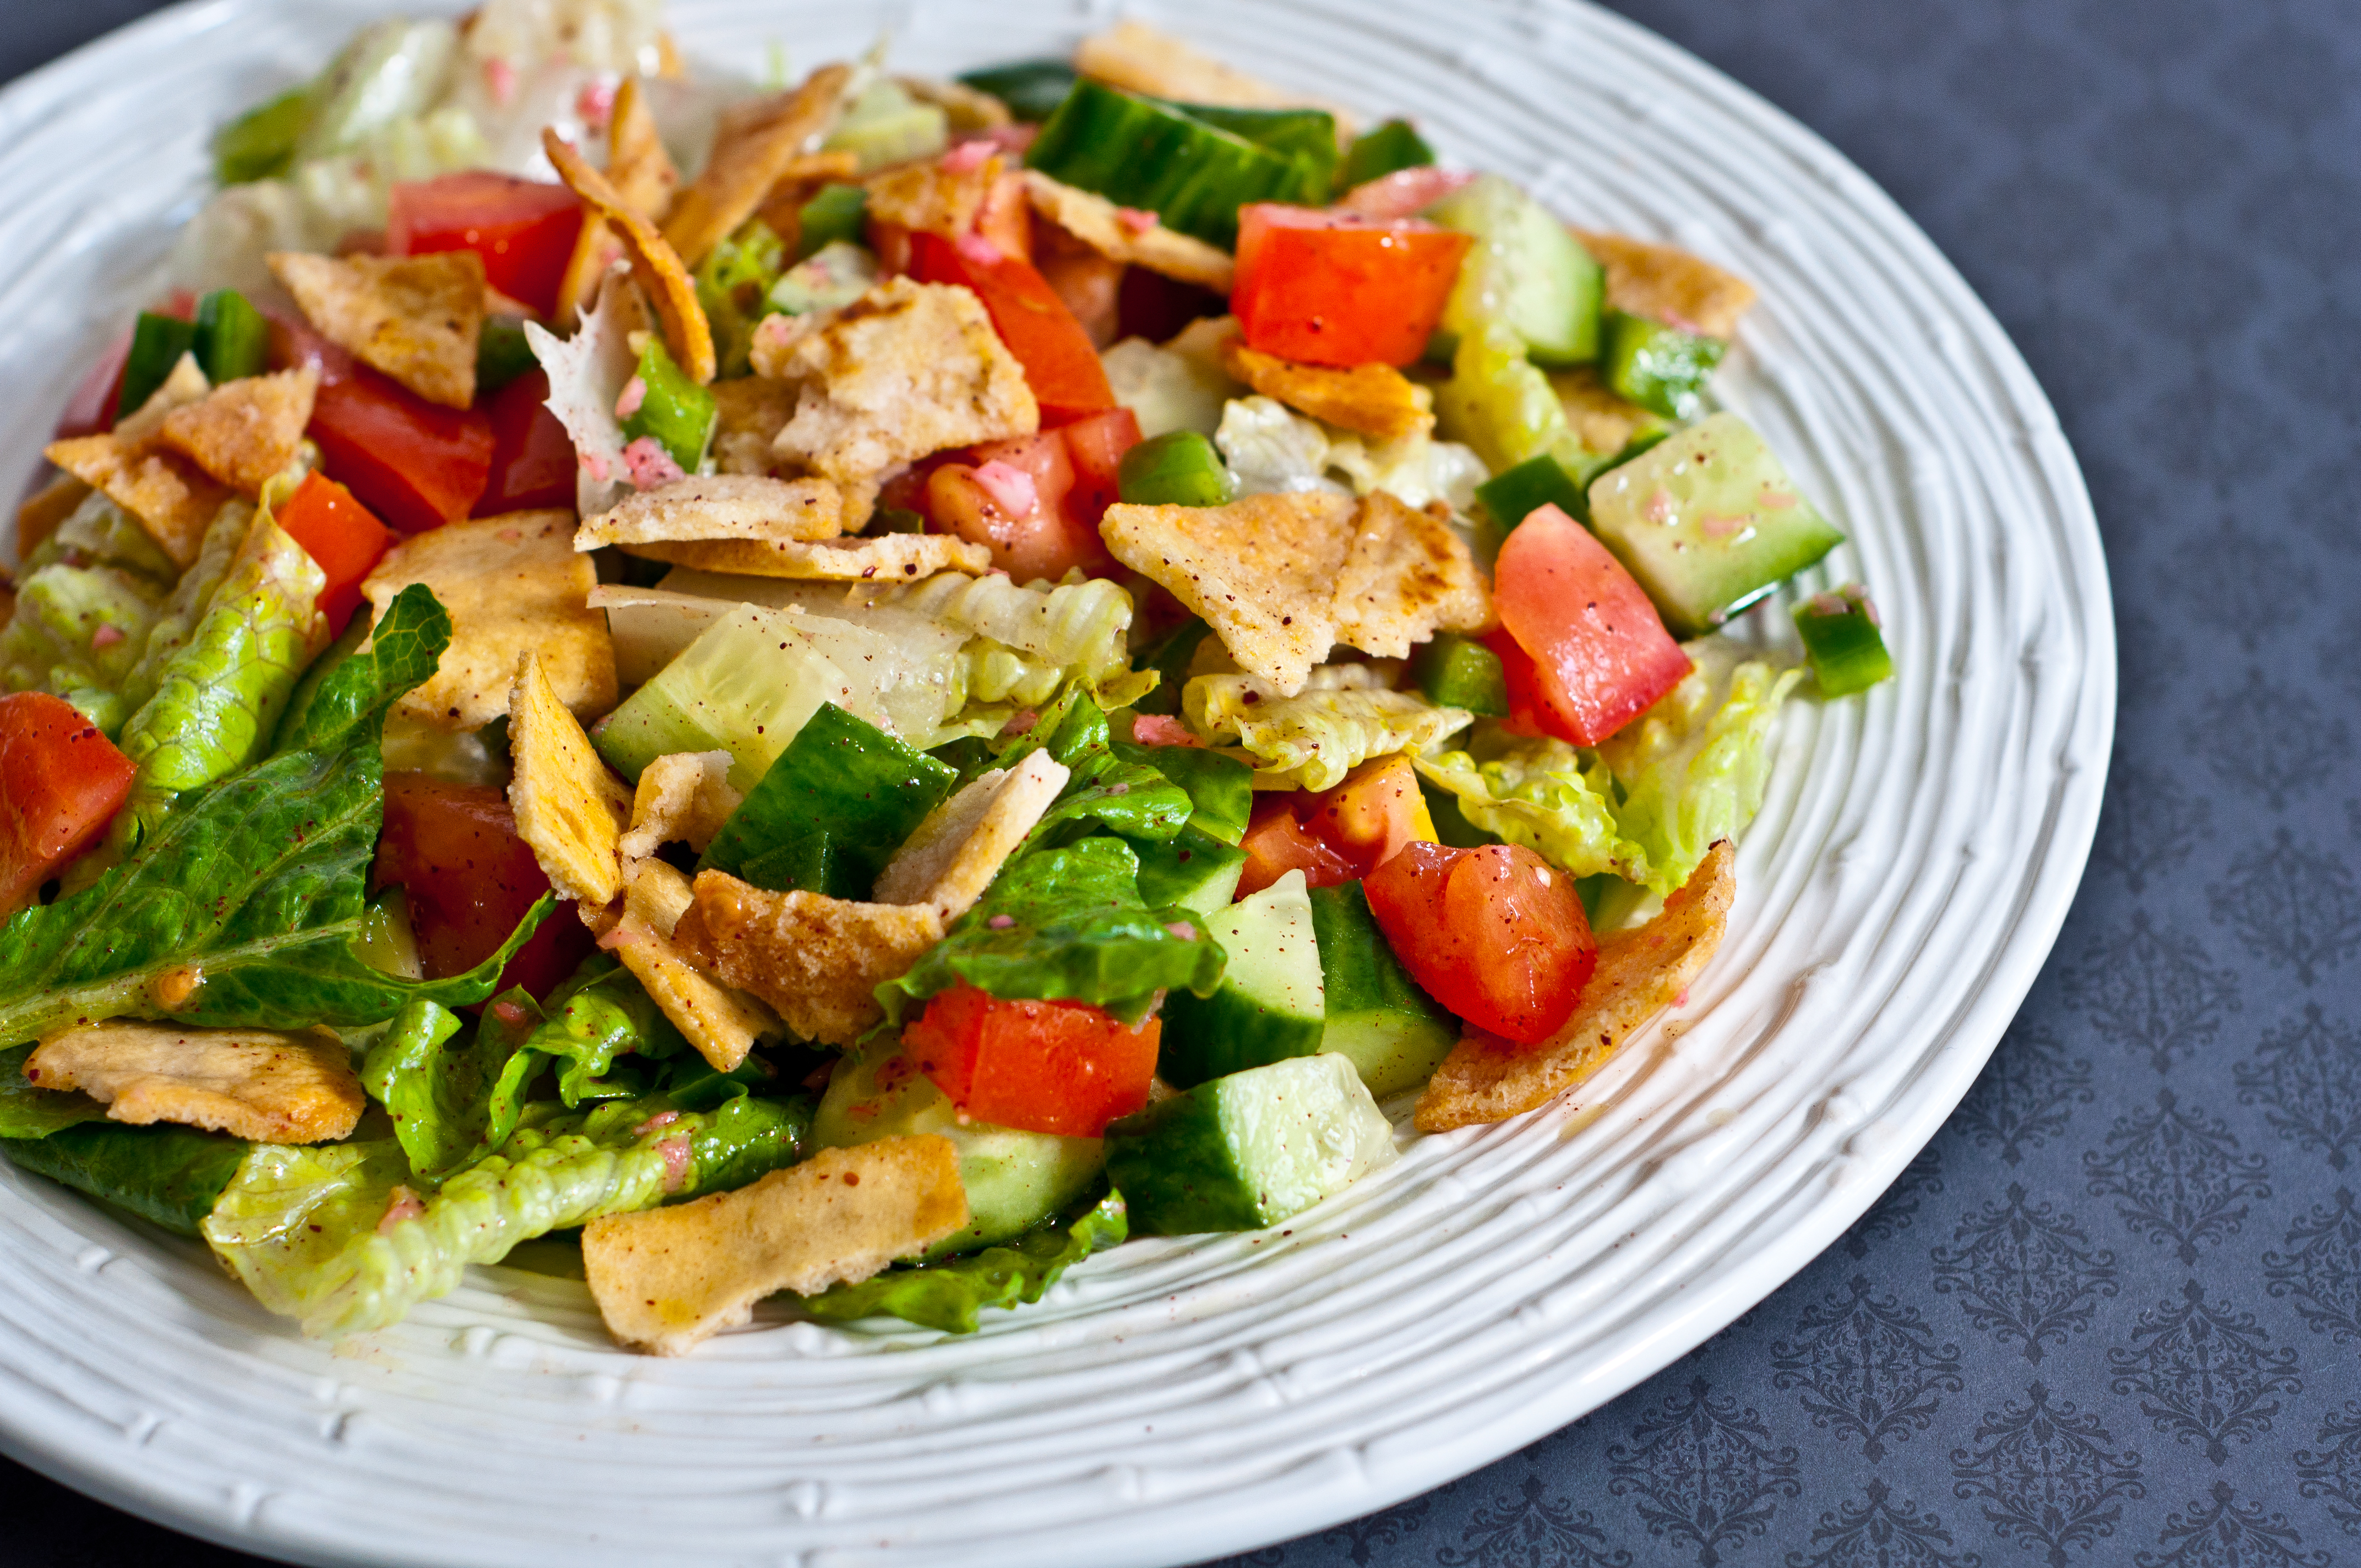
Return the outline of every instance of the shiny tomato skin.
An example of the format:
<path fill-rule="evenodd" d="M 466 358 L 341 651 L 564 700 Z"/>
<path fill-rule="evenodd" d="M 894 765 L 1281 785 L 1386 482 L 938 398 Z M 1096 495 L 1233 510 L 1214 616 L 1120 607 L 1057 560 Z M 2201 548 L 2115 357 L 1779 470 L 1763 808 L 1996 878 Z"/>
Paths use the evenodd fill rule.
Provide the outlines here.
<path fill-rule="evenodd" d="M 964 984 L 932 998 L 919 1019 L 905 1029 L 904 1039 L 915 1063 L 969 1117 L 1010 1128 L 1076 1137 L 1098 1137 L 1112 1121 L 1146 1106 L 1160 1039 L 1160 1018 L 1129 1028 L 1098 1007 L 1074 1002 L 995 998 Z"/>
<path fill-rule="evenodd" d="M 1523 846 L 1494 845 L 1469 850 L 1412 841 L 1364 882 L 1373 915 L 1394 952 L 1422 987 L 1466 1023 L 1518 1045 L 1534 1046 L 1551 1037 L 1570 1014 L 1597 962 L 1597 944 L 1571 879 Z"/>
<path fill-rule="evenodd" d="M 502 388 L 482 405 L 494 436 L 488 477 L 470 514 L 481 518 L 518 510 L 571 508 L 576 504 L 577 460 L 573 444 L 561 422 L 546 407 L 549 387 L 546 372 L 536 366 Z"/>
<path fill-rule="evenodd" d="M 488 285 L 546 316 L 555 313 L 559 290 L 583 221 L 583 205 L 566 186 L 522 180 L 485 170 L 470 170 L 420 182 L 396 182 L 390 189 L 385 254 L 404 256 L 471 249 L 483 258 Z"/>
<path fill-rule="evenodd" d="M 314 602 L 329 621 L 331 635 L 340 635 L 363 600 L 360 586 L 390 547 L 395 536 L 342 485 L 316 472 L 307 474 L 295 491 L 275 512 L 275 521 L 307 552 L 326 575 L 327 582 Z"/>
<path fill-rule="evenodd" d="M 54 439 L 63 440 L 101 433 L 112 428 L 135 330 L 127 327 L 93 361 L 61 411 L 53 433 Z"/>
<path fill-rule="evenodd" d="M 505 794 L 494 787 L 454 784 L 417 773 L 386 774 L 383 827 L 369 881 L 372 893 L 391 885 L 404 888 L 425 977 L 439 979 L 465 972 L 492 955 L 550 886 L 530 847 L 520 839 Z M 498 991 L 519 984 L 538 997 L 572 973 L 592 949 L 592 938 L 579 921 L 562 910 L 546 918 L 502 970 Z"/>
<path fill-rule="evenodd" d="M 307 433 L 321 448 L 324 471 L 346 486 L 384 521 L 404 534 L 421 532 L 468 516 L 489 475 L 495 442 L 492 422 L 483 410 L 455 410 L 433 404 L 370 368 L 356 366 L 346 377 L 321 385 Z"/>
<path fill-rule="evenodd" d="M 136 766 L 71 705 L 48 693 L 22 692 L 0 696 L 0 918 L 31 903 L 41 886 L 97 841 L 129 792 Z"/>
<path fill-rule="evenodd" d="M 1317 798 L 1296 792 L 1274 792 L 1257 795 L 1239 847 L 1248 856 L 1234 896 L 1241 899 L 1264 890 L 1290 871 L 1303 870 L 1309 887 L 1331 886 L 1350 881 L 1363 874 L 1354 862 L 1307 828 L 1301 816 Z"/>
<path fill-rule="evenodd" d="M 910 233 L 908 274 L 922 282 L 966 286 L 979 297 L 1004 344 L 1022 367 L 1039 407 L 1041 426 L 1048 429 L 1117 405 L 1089 334 L 1038 271 L 1027 261 L 972 237 L 954 243 L 932 233 Z"/>
<path fill-rule="evenodd" d="M 1063 431 L 1047 431 L 981 444 L 966 450 L 957 461 L 939 465 L 929 473 L 921 510 L 934 532 L 953 533 L 991 549 L 994 565 L 1020 584 L 1039 579 L 1056 580 L 1072 568 L 1103 573 L 1114 565 L 1094 522 L 1081 517 L 1074 498 L 1076 477 Z M 979 476 L 979 470 L 994 462 L 1020 472 L 1031 482 L 1033 499 L 1022 511 L 1015 510 Z"/>
<path fill-rule="evenodd" d="M 1136 414 L 1127 408 L 1119 407 L 1076 420 L 1058 430 L 1066 444 L 1074 480 L 1066 503 L 1071 518 L 1095 536 L 1106 508 L 1120 499 L 1118 477 L 1121 459 L 1142 437 Z"/>
<path fill-rule="evenodd" d="M 1362 764 L 1334 788 L 1311 798 L 1300 816 L 1307 830 L 1352 865 L 1355 877 L 1366 877 L 1413 840 L 1434 841 L 1436 830 L 1409 756 L 1398 754 Z"/>
<path fill-rule="evenodd" d="M 1578 746 L 1597 745 L 1671 690 L 1693 667 L 1646 596 L 1606 546 L 1554 504 L 1536 509 L 1507 537 L 1496 564 L 1495 604 L 1504 629 L 1532 660 L 1532 697 L 1543 727 Z M 1511 718 L 1516 718 L 1517 684 L 1510 680 Z"/>
<path fill-rule="evenodd" d="M 1299 362 L 1336 367 L 1367 364 L 1411 365 L 1423 354 L 1473 238 L 1414 218 L 1379 220 L 1351 214 L 1255 203 L 1240 209 L 1239 246 L 1231 306 L 1250 347 Z"/>

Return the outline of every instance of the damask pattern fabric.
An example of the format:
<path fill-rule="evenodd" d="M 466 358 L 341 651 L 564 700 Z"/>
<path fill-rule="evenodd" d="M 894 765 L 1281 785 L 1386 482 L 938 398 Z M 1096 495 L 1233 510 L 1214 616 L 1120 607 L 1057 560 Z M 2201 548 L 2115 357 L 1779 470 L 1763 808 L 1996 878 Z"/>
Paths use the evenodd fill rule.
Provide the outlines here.
<path fill-rule="evenodd" d="M 1831 138 L 1916 215 L 2001 317 L 2056 402 L 2092 485 L 2116 591 L 2124 681 L 2119 736 L 2092 869 L 2053 959 L 1978 1087 L 1902 1179 L 1838 1245 L 1723 1334 L 1612 1405 L 1498 1464 L 1367 1519 L 1232 1560 L 1222 1568 L 1973 1565 L 2306 1568 L 2361 1563 L 2361 9 L 2345 0 L 1622 0 L 1620 8 L 1738 77 Z M 251 1562 L 112 1513 L 15 1467 L 0 1467 L 0 1565 Z M 71 41 L 30 10 L 0 22 L 16 70 Z M 84 0 L 73 21 L 93 30 L 146 7 Z"/>

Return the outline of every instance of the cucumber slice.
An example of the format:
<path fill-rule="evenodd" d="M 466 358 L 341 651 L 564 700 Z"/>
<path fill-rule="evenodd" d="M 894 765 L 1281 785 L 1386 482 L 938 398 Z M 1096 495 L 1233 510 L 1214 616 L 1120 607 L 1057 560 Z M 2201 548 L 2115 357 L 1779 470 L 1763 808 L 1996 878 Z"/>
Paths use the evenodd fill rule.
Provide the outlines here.
<path fill-rule="evenodd" d="M 169 377 L 182 355 L 194 348 L 195 323 L 160 313 L 142 312 L 137 319 L 115 412 L 117 422 L 137 411 Z"/>
<path fill-rule="evenodd" d="M 269 323 L 238 291 L 224 289 L 212 291 L 203 296 L 195 311 L 193 349 L 210 383 L 217 387 L 229 380 L 259 375 L 269 367 Z M 529 346 L 522 347 L 526 366 L 535 362 Z M 523 344 L 521 327 L 514 333 L 519 345 Z"/>
<path fill-rule="evenodd" d="M 1214 1080 L 1111 1124 L 1105 1137 L 1107 1175 L 1126 1199 L 1137 1233 L 1169 1234 L 1259 1229 L 1283 1222 L 1396 1157 L 1390 1128 L 1350 1060 L 1325 1053 L 1290 1058 Z"/>
<path fill-rule="evenodd" d="M 820 706 L 715 835 L 697 867 L 729 872 L 759 886 L 777 890 L 802 888 L 840 898 L 868 900 L 882 868 L 956 784 L 956 771 L 829 702 Z"/>
<path fill-rule="evenodd" d="M 1525 192 L 1498 175 L 1486 174 L 1433 205 L 1424 214 L 1429 220 L 1476 236 L 1440 323 L 1436 351 L 1448 354 L 1458 339 L 1486 322 L 1499 322 L 1519 334 L 1532 360 L 1545 366 L 1565 366 L 1594 359 L 1598 351 L 1604 271 L 1558 219 Z"/>
<path fill-rule="evenodd" d="M 1310 903 L 1325 989 L 1326 1021 L 1319 1049 L 1351 1060 L 1374 1098 L 1382 1100 L 1422 1085 L 1447 1055 L 1461 1035 L 1458 1021 L 1419 986 L 1393 953 L 1376 923 L 1359 881 L 1312 890 Z"/>
<path fill-rule="evenodd" d="M 1234 1072 L 1319 1051 L 1325 1020 L 1323 980 L 1304 873 L 1290 872 L 1263 891 L 1204 918 L 1205 930 L 1229 955 L 1222 983 L 1209 998 L 1179 992 L 1167 997 L 1158 1063 L 1159 1077 L 1183 1089 Z"/>
<path fill-rule="evenodd" d="M 1016 1130 L 962 1117 L 943 1091 L 914 1066 L 896 1044 L 839 1061 L 814 1118 L 812 1135 L 814 1148 L 846 1147 L 895 1136 L 937 1135 L 954 1144 L 972 1215 L 968 1227 L 929 1248 L 924 1256 L 937 1259 L 1006 1242 L 1060 1216 L 1082 1197 L 1098 1177 L 1104 1164 L 1103 1141 Z"/>
<path fill-rule="evenodd" d="M 1463 708 L 1480 717 L 1505 718 L 1509 713 L 1503 665 L 1499 656 L 1479 641 L 1444 633 L 1420 646 L 1412 659 L 1411 674 L 1424 695 L 1437 706 Z"/>
<path fill-rule="evenodd" d="M 1691 420 L 1703 411 L 1702 389 L 1723 356 L 1727 345 L 1720 339 L 1687 333 L 1654 321 L 1612 310 L 1605 315 L 1599 372 L 1606 385 L 1627 400 L 1671 419 Z"/>
<path fill-rule="evenodd" d="M 1816 680 L 1825 696 L 1841 696 L 1864 690 L 1889 677 L 1893 672 L 1892 659 L 1883 642 L 1876 612 L 1862 587 L 1854 583 L 1806 600 L 1795 609 L 1794 619 Z"/>
<path fill-rule="evenodd" d="M 1043 58 L 970 71 L 957 78 L 963 84 L 997 97 L 1007 106 L 1013 118 L 1022 124 L 1038 124 L 1049 118 L 1061 104 L 1078 79 L 1078 73 L 1068 60 Z"/>
<path fill-rule="evenodd" d="M 1027 164 L 1065 183 L 1103 195 L 1121 204 L 1156 213 L 1165 225 L 1229 249 L 1236 241 L 1236 209 L 1253 201 L 1294 200 L 1306 172 L 1297 161 L 1176 108 L 1083 78 L 1045 124 L 1027 155 Z"/>
<path fill-rule="evenodd" d="M 1346 155 L 1338 177 L 1337 190 L 1346 191 L 1406 168 L 1431 166 L 1435 160 L 1433 152 L 1407 120 L 1395 118 L 1385 122 L 1356 138 Z"/>
<path fill-rule="evenodd" d="M 1191 824 L 1171 840 L 1128 839 L 1139 861 L 1137 884 L 1141 899 L 1151 910 L 1175 906 L 1201 916 L 1217 915 L 1230 905 L 1247 857 L 1245 852 L 1215 839 Z"/>
<path fill-rule="evenodd" d="M 1587 497 L 1573 473 L 1555 456 L 1545 452 L 1499 473 L 1476 489 L 1476 496 L 1501 534 L 1512 530 L 1532 512 L 1543 505 L 1555 505 L 1579 521 L 1587 517 Z"/>
<path fill-rule="evenodd" d="M 1205 104 L 1150 99 L 1240 137 L 1296 164 L 1298 174 L 1293 190 L 1279 199 L 1308 204 L 1323 204 L 1331 192 L 1340 159 L 1334 116 L 1324 111 L 1307 108 L 1264 109 Z"/>
<path fill-rule="evenodd" d="M 1675 636 L 1686 640 L 1709 631 L 1802 569 L 1817 562 L 1845 537 L 1795 490 L 1784 467 L 1755 430 L 1736 415 L 1721 411 L 1670 437 L 1595 481 L 1589 495 L 1592 526 L 1655 603 Z"/>

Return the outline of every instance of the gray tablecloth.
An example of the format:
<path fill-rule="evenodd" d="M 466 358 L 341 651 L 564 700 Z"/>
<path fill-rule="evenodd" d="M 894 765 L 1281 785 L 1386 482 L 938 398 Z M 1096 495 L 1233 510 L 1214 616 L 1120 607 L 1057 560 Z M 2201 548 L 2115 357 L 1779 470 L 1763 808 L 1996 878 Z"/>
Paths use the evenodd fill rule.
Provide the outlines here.
<path fill-rule="evenodd" d="M 2055 956 L 1975 1091 L 1896 1187 L 1837 1245 L 1721 1336 L 1612 1405 L 1494 1466 L 1367 1519 L 1232 1561 L 1257 1565 L 1519 1568 L 1601 1563 L 2305 1565 L 2361 1562 L 2361 781 L 2354 748 L 2361 702 L 2361 8 L 2345 0 L 1624 0 L 1621 8 L 1764 93 L 1834 141 L 1914 214 L 2000 316 L 2055 400 L 2090 479 L 2114 572 L 2122 644 L 2123 710 L 2095 858 Z M 0 1464 L 0 1565 L 236 1562 Z M 0 16 L 0 70 L 11 74 L 147 6 L 118 0 L 44 3 Z"/>

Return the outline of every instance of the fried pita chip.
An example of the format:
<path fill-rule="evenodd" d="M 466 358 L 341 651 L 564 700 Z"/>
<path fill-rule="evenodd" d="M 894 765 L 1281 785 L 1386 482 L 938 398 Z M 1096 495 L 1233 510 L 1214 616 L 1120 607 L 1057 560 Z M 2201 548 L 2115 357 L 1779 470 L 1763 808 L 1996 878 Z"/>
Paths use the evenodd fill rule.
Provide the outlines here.
<path fill-rule="evenodd" d="M 1324 658 L 1335 638 L 1331 606 L 1339 574 L 1356 538 L 1354 499 L 1325 491 L 1253 495 L 1219 507 L 1115 505 L 1105 512 L 1101 534 L 1116 559 L 1160 584 L 1212 626 L 1237 665 L 1289 696 L 1300 692 L 1312 667 Z"/>
<path fill-rule="evenodd" d="M 1229 374 L 1260 393 L 1325 422 L 1388 441 L 1429 434 L 1434 426 L 1431 392 L 1417 385 L 1391 366 L 1373 363 L 1345 368 L 1314 366 L 1288 360 L 1253 349 L 1238 335 L 1224 343 L 1223 362 Z"/>
<path fill-rule="evenodd" d="M 172 411 L 165 418 L 159 436 L 161 444 L 193 461 L 211 477 L 251 499 L 258 497 L 263 485 L 295 461 L 311 416 L 320 378 L 317 367 L 308 364 L 294 369 L 230 380 L 194 403 Z"/>
<path fill-rule="evenodd" d="M 159 440 L 163 424 L 172 412 L 204 399 L 211 388 L 192 354 L 182 354 L 165 381 L 140 408 L 108 433 L 55 442 L 45 448 L 45 456 L 71 477 L 102 491 L 134 517 L 175 565 L 184 569 L 194 563 L 214 519 L 233 492 L 183 457 L 162 447 Z"/>
<path fill-rule="evenodd" d="M 1037 214 L 1104 257 L 1227 295 L 1235 280 L 1235 264 L 1229 254 L 1199 239 L 1165 227 L 1148 214 L 1125 215 L 1126 210 L 1103 196 L 1064 184 L 1038 170 L 1024 172 L 1027 197 Z"/>
<path fill-rule="evenodd" d="M 1354 541 L 1336 580 L 1332 608 L 1337 642 L 1382 657 L 1404 657 L 1439 630 L 1471 632 L 1486 630 L 1494 620 L 1490 592 L 1466 543 L 1450 524 L 1446 502 L 1434 510 L 1412 510 L 1382 489 L 1364 498 L 1356 515 Z"/>
<path fill-rule="evenodd" d="M 872 481 L 894 466 L 942 450 L 1038 431 L 1039 410 L 1020 365 L 1001 340 L 978 298 L 967 289 L 896 277 L 872 288 L 857 301 L 822 318 L 772 315 L 757 329 L 752 352 L 760 374 L 801 384 L 796 411 L 774 440 L 774 458 L 824 477 L 847 481 Z"/>
<path fill-rule="evenodd" d="M 760 1039 L 780 1034 L 780 1020 L 764 1003 L 745 992 L 719 983 L 697 966 L 672 939 L 681 916 L 694 903 L 690 883 L 677 870 L 659 860 L 640 860 L 631 864 L 624 910 L 610 937 L 604 938 L 671 1022 L 710 1067 L 724 1072 L 735 1070 Z"/>
<path fill-rule="evenodd" d="M 1073 64 L 1080 72 L 1126 91 L 1183 103 L 1244 108 L 1318 107 L 1336 115 L 1339 141 L 1349 140 L 1353 126 L 1347 113 L 1305 93 L 1273 85 L 1242 71 L 1170 35 L 1136 20 L 1126 20 L 1110 30 L 1084 39 L 1077 48 Z"/>
<path fill-rule="evenodd" d="M 700 872 L 694 885 L 697 902 L 675 930 L 675 941 L 703 969 L 771 1003 L 798 1036 L 825 1044 L 850 1047 L 884 1015 L 873 995 L 876 987 L 900 976 L 943 937 L 944 925 L 931 909 L 837 899 L 802 890 L 779 893 L 759 889 L 720 872 Z"/>
<path fill-rule="evenodd" d="M 474 401 L 478 350 L 486 308 L 484 261 L 475 251 L 464 249 L 406 257 L 356 256 L 339 258 L 298 252 L 272 252 L 266 258 L 272 273 L 294 296 L 307 320 L 326 337 L 430 401 L 464 411 Z"/>
<path fill-rule="evenodd" d="M 306 1144 L 342 1138 L 352 1131 L 368 1102 L 346 1047 L 334 1032 L 322 1027 L 292 1034 L 263 1030 L 187 1028 L 169 1024 L 120 1021 L 69 1030 L 46 1040 L 26 1059 L 24 1076 L 42 1089 L 81 1090 L 107 1106 L 110 1119 L 136 1125 L 167 1122 L 223 1132 L 237 1137 L 274 1144 Z"/>
<path fill-rule="evenodd" d="M 1576 229 L 1576 236 L 1606 271 L 1606 302 L 1610 308 L 1660 321 L 1685 331 L 1728 340 L 1757 296 L 1752 286 L 1739 277 L 1675 247 L 1650 243 L 1620 236 Z"/>
<path fill-rule="evenodd" d="M 606 544 L 713 540 L 742 540 L 811 543 L 838 537 L 844 508 L 840 486 L 820 478 L 782 479 L 763 476 L 717 475 L 685 478 L 653 489 L 631 493 L 610 510 L 584 520 L 576 534 L 575 549 L 585 552 Z"/>
<path fill-rule="evenodd" d="M 995 95 L 955 81 L 904 75 L 894 79 L 907 93 L 920 103 L 930 104 L 945 111 L 950 130 L 955 134 L 994 130 L 1013 124 L 1013 115 L 1006 104 Z"/>
<path fill-rule="evenodd" d="M 619 849 L 626 860 L 648 858 L 665 843 L 684 842 L 701 853 L 743 799 L 727 780 L 733 759 L 726 750 L 695 753 L 672 753 L 656 758 L 642 771 L 631 803 L 629 829 L 620 838 Z"/>
<path fill-rule="evenodd" d="M 615 232 L 631 259 L 633 276 L 657 313 L 667 348 L 683 373 L 700 385 L 713 380 L 718 364 L 710 326 L 696 291 L 694 280 L 680 257 L 653 225 L 632 210 L 614 186 L 550 126 L 543 130 L 544 151 L 565 181 Z"/>
<path fill-rule="evenodd" d="M 1607 936 L 1573 1014 L 1551 1039 L 1532 1047 L 1516 1047 L 1489 1036 L 1470 1032 L 1439 1067 L 1419 1101 L 1413 1121 L 1420 1131 L 1432 1133 L 1500 1120 L 1535 1108 L 1587 1079 L 1625 1041 L 1684 993 L 1709 960 L 1721 939 L 1735 891 L 1733 849 L 1727 840 L 1717 843 L 1656 917 L 1636 929 Z"/>
<path fill-rule="evenodd" d="M 660 224 L 669 209 L 680 177 L 663 142 L 638 76 L 626 76 L 617 92 L 608 132 L 607 177 L 625 206 L 651 223 Z M 602 219 L 587 214 L 558 292 L 557 317 L 571 322 L 588 305 L 612 263 L 624 255 L 622 244 Z"/>
<path fill-rule="evenodd" d="M 880 1139 L 850 1148 L 823 1150 L 803 1164 L 770 1172 L 747 1187 L 678 1204 L 593 1220 L 582 1234 L 588 1288 L 610 1332 L 623 1344 L 665 1355 L 684 1355 L 712 1333 L 750 1321 L 754 1302 L 782 1290 L 806 1295 L 873 1277 L 897 1258 L 913 1256 L 967 1225 L 970 1213 L 954 1145 L 939 1135 Z"/>
<path fill-rule="evenodd" d="M 991 568 L 989 549 L 948 534 L 896 534 L 833 539 L 814 543 L 778 541 L 727 540 L 637 543 L 622 546 L 627 554 L 709 572 L 798 579 L 856 582 L 914 582 L 948 569 L 980 576 Z"/>
<path fill-rule="evenodd" d="M 664 236 L 674 250 L 693 268 L 752 214 L 798 156 L 807 152 L 836 118 L 852 72 L 840 62 L 817 69 L 796 90 L 731 106 L 722 113 L 711 153 L 695 182 L 680 194 L 664 224 Z"/>
<path fill-rule="evenodd" d="M 519 657 L 533 651 L 560 701 L 579 718 L 596 718 L 613 706 L 617 693 L 613 650 L 604 614 L 586 603 L 597 576 L 591 558 L 573 551 L 574 516 L 567 510 L 517 512 L 448 524 L 397 543 L 362 586 L 376 615 L 381 615 L 402 588 L 414 582 L 426 583 L 453 619 L 453 638 L 434 676 L 396 702 L 394 714 L 446 732 L 471 731 L 508 713 Z"/>
<path fill-rule="evenodd" d="M 758 375 L 715 381 L 710 388 L 718 407 L 711 449 L 716 471 L 724 474 L 767 475 L 773 470 L 772 450 L 778 432 L 792 415 L 797 400 L 796 388 Z"/>
<path fill-rule="evenodd" d="M 518 659 L 511 696 L 509 739 L 515 769 L 507 793 L 519 831 L 559 896 L 604 905 L 623 891 L 619 839 L 632 797 L 611 773 L 544 674 L 536 652 L 528 651 Z"/>
<path fill-rule="evenodd" d="M 16 560 L 27 560 L 93 492 L 93 486 L 71 474 L 60 473 L 43 488 L 18 504 L 16 514 L 15 543 Z"/>
<path fill-rule="evenodd" d="M 1601 385 L 1593 367 L 1582 367 L 1573 370 L 1550 373 L 1548 379 L 1566 414 L 1572 433 L 1591 453 L 1617 454 L 1644 429 L 1662 428 L 1664 422 L 1659 416 L 1631 402 Z"/>
<path fill-rule="evenodd" d="M 865 183 L 869 218 L 954 239 L 975 231 L 978 217 L 1003 171 L 1003 159 L 994 155 L 972 166 L 952 167 L 949 159 L 937 158 L 888 170 L 871 177 Z"/>
<path fill-rule="evenodd" d="M 946 926 L 971 908 L 1068 783 L 1071 770 L 1038 750 L 1014 770 L 989 771 L 940 805 L 927 817 L 881 872 L 873 893 L 878 903 L 929 907 Z"/>

